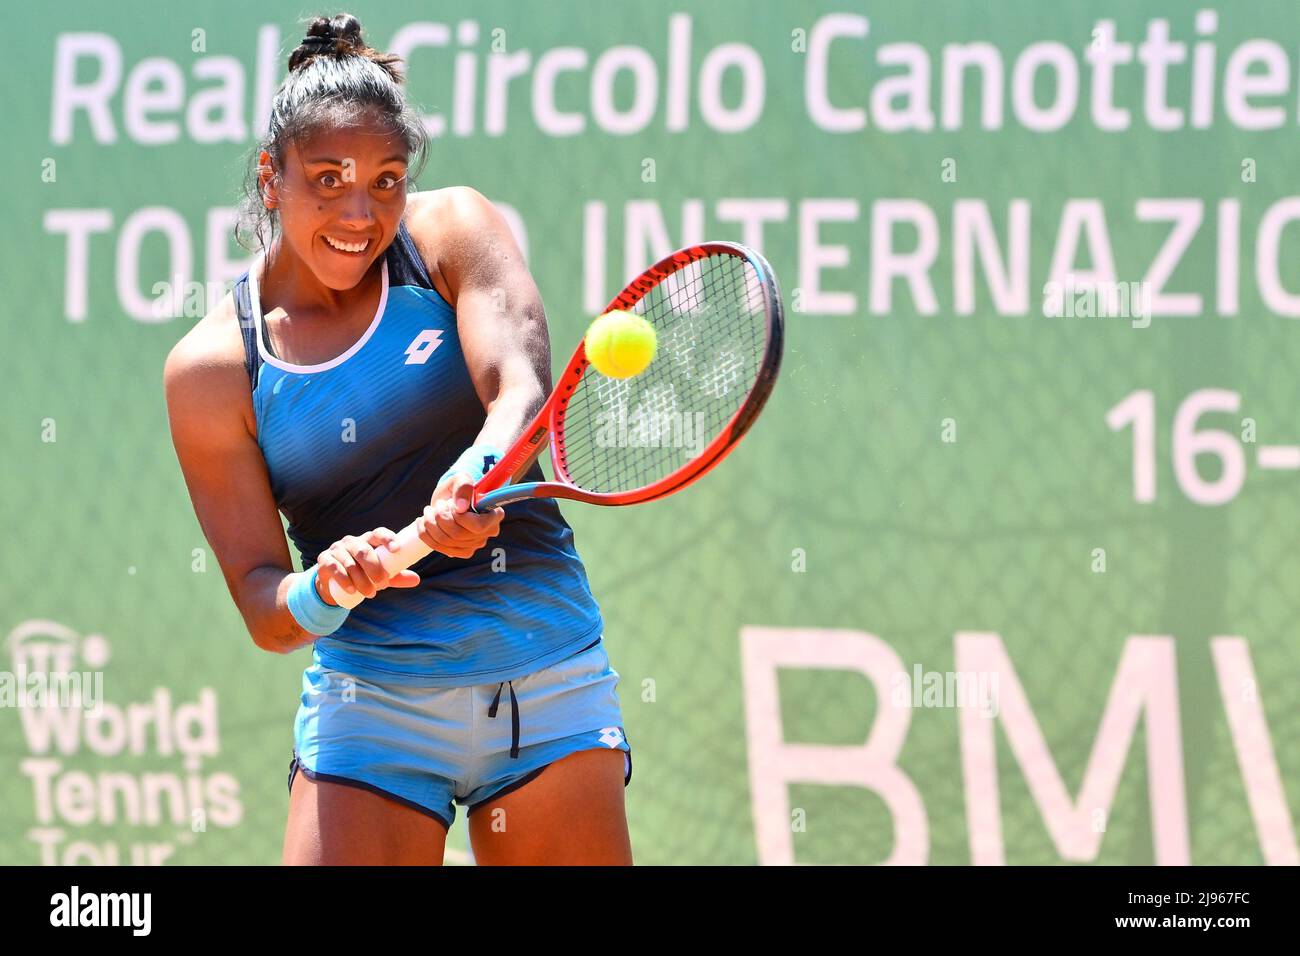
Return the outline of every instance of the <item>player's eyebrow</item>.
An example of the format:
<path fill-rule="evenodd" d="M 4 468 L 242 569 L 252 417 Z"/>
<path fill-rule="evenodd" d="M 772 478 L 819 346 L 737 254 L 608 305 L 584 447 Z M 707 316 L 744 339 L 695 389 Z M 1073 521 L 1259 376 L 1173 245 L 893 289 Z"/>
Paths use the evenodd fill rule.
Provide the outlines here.
<path fill-rule="evenodd" d="M 331 157 L 312 157 L 303 161 L 307 164 L 322 164 L 343 165 L 344 160 Z M 391 163 L 400 163 L 404 164 L 408 161 L 406 155 L 395 154 L 381 160 L 379 165 L 385 165 Z"/>

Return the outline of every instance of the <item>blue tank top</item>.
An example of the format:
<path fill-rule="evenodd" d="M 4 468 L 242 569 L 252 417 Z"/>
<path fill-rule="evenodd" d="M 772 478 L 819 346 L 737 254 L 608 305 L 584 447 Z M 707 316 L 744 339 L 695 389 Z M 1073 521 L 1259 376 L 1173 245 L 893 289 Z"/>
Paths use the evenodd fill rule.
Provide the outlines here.
<path fill-rule="evenodd" d="M 435 289 L 404 224 L 382 259 L 381 303 L 371 324 L 351 348 L 328 362 L 306 367 L 283 362 L 272 353 L 264 329 L 256 279 L 249 270 L 237 279 L 233 292 L 243 335 L 259 444 L 267 465 L 273 494 L 305 568 L 338 538 L 384 526 L 396 531 L 420 515 L 441 475 L 475 439 L 486 418 L 462 354 L 455 312 Z M 573 534 L 553 500 L 531 499 L 507 506 L 500 533 L 468 560 L 434 553 L 414 566 L 422 584 L 413 589 L 388 589 L 354 608 L 339 631 L 315 641 L 315 658 L 326 666 L 369 679 L 435 686 L 461 686 L 514 679 L 569 657 L 601 636 L 602 620 L 575 547 Z M 542 480 L 541 467 L 534 463 L 526 480 Z"/>

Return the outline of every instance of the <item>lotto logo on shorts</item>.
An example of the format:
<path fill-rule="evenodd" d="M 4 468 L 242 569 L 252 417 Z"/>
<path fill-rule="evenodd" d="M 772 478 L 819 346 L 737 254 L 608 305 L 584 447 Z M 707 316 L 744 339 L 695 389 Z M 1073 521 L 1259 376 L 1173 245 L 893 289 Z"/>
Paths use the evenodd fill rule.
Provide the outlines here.
<path fill-rule="evenodd" d="M 616 748 L 622 743 L 624 738 L 621 729 L 616 727 L 606 728 L 601 730 L 600 742 L 611 748 Z"/>
<path fill-rule="evenodd" d="M 442 330 L 424 330 L 414 339 L 405 351 L 407 358 L 405 364 L 424 364 L 441 343 Z"/>

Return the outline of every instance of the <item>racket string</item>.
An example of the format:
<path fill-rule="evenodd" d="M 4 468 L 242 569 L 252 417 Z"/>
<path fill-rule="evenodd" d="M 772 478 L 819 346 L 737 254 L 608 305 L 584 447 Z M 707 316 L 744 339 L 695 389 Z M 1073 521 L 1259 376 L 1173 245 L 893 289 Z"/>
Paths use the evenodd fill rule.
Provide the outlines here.
<path fill-rule="evenodd" d="M 572 481 L 579 487 L 596 493 L 619 493 L 646 487 L 677 471 L 721 433 L 747 398 L 760 372 L 767 345 L 767 302 L 762 277 L 747 260 L 730 254 L 716 253 L 698 259 L 659 282 L 634 306 L 656 329 L 658 349 L 655 359 L 643 373 L 630 379 L 611 379 L 588 367 L 565 410 L 561 458 Z"/>

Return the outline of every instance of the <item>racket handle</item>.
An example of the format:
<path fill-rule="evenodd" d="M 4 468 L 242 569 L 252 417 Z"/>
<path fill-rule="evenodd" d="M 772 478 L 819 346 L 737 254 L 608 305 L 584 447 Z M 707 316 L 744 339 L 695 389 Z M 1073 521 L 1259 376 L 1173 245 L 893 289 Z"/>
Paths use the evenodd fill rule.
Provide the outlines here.
<path fill-rule="evenodd" d="M 412 523 L 398 532 L 392 544 L 392 549 L 386 546 L 375 550 L 381 563 L 390 576 L 413 565 L 433 551 L 419 537 L 416 524 Z M 334 579 L 329 582 L 330 595 L 339 606 L 350 609 L 360 604 L 365 598 L 358 592 L 348 593 Z"/>
<path fill-rule="evenodd" d="M 474 503 L 471 510 L 477 513 L 485 513 L 518 501 L 538 496 L 538 491 L 544 483 L 540 482 L 530 482 L 514 485 L 509 485 L 481 495 L 476 494 Z"/>

